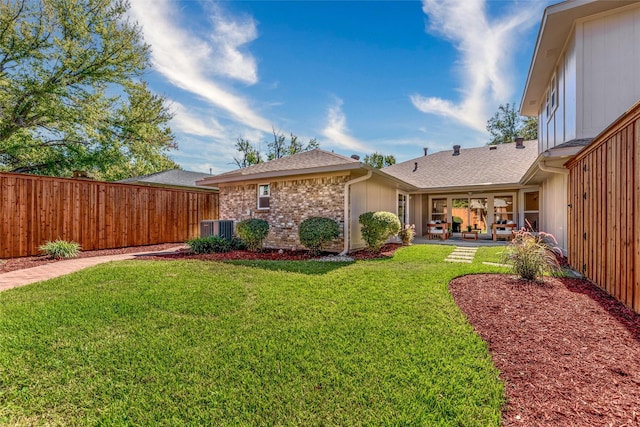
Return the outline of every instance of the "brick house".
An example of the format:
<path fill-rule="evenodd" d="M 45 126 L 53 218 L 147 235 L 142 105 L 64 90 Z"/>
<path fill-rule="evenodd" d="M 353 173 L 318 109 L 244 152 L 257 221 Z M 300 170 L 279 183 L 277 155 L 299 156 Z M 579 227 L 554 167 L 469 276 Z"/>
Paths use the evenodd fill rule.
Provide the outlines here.
<path fill-rule="evenodd" d="M 365 246 L 360 234 L 358 216 L 367 211 L 387 211 L 398 213 L 398 199 L 406 201 L 406 194 L 415 189 L 412 185 L 352 158 L 316 149 L 203 179 L 197 184 L 218 187 L 220 196 L 220 219 L 239 221 L 250 218 L 262 218 L 270 224 L 270 231 L 265 243 L 266 247 L 293 249 L 302 248 L 298 236 L 298 225 L 306 218 L 317 216 L 335 219 L 340 224 L 340 237 L 326 250 L 340 252 L 361 248 Z M 402 222 L 409 219 L 401 209 L 399 216 Z"/>

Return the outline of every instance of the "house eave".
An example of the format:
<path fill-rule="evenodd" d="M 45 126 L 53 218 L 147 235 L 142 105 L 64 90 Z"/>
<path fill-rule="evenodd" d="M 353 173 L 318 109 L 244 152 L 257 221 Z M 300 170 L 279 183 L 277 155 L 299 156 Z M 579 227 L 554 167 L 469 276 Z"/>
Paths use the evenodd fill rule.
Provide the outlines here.
<path fill-rule="evenodd" d="M 524 116 L 537 116 L 539 106 L 549 81 L 557 63 L 564 50 L 565 45 L 577 20 L 637 3 L 637 1 L 570 0 L 549 6 L 545 9 L 539 30 L 520 106 L 520 114 Z"/>
<path fill-rule="evenodd" d="M 483 183 L 471 185 L 459 186 L 436 187 L 420 188 L 415 193 L 426 194 L 437 194 L 460 193 L 486 193 L 499 191 L 514 190 L 526 187 L 527 186 L 517 182 L 515 183 Z"/>

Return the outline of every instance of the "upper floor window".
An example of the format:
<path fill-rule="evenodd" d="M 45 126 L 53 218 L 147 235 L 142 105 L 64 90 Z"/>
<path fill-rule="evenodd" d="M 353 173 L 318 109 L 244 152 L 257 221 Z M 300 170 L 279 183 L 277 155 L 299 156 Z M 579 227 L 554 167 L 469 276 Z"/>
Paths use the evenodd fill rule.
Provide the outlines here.
<path fill-rule="evenodd" d="M 547 119 L 551 118 L 557 106 L 557 79 L 555 73 L 551 79 L 551 83 L 546 95 L 546 115 Z"/>
<path fill-rule="evenodd" d="M 258 187 L 258 201 L 257 205 L 258 209 L 270 209 L 270 184 L 259 184 Z"/>

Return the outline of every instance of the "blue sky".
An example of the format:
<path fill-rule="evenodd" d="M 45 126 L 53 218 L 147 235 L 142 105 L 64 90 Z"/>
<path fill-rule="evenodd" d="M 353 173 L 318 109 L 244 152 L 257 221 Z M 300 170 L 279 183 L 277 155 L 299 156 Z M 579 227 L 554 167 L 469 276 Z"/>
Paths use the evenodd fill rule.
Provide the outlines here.
<path fill-rule="evenodd" d="M 519 104 L 543 8 L 553 2 L 539 0 L 312 1 L 263 1 L 131 0 L 131 17 L 141 25 L 146 42 L 151 45 L 153 69 L 146 77 L 152 90 L 166 96 L 175 115 L 171 124 L 180 148 L 170 156 L 186 170 L 219 173 L 234 169 L 235 141 L 241 136 L 265 149 L 273 129 L 288 135 L 292 133 L 305 140 L 316 138 L 323 149 L 346 155 L 378 153 L 394 155 L 399 162 L 423 155 L 423 146 L 434 152 L 449 149 L 456 143 L 469 148 L 487 143 L 486 122 L 503 102 Z"/>

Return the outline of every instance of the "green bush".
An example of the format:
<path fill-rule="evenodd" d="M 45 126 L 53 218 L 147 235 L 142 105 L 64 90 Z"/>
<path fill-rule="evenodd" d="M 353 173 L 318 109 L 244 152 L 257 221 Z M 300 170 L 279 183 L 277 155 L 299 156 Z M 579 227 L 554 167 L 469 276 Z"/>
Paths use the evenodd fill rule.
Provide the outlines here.
<path fill-rule="evenodd" d="M 247 250 L 247 246 L 243 240 L 238 237 L 234 236 L 229 242 L 230 246 L 230 250 Z"/>
<path fill-rule="evenodd" d="M 512 272 L 518 275 L 523 279 L 528 280 L 535 280 L 546 273 L 553 274 L 560 270 L 560 266 L 556 254 L 562 255 L 560 249 L 556 246 L 557 242 L 554 236 L 548 233 L 542 232 L 535 234 L 522 229 L 514 233 L 514 237 L 510 244 L 507 246 L 503 256 L 503 262 L 510 264 Z"/>
<path fill-rule="evenodd" d="M 248 219 L 239 222 L 236 226 L 236 233 L 244 242 L 250 251 L 257 251 L 261 249 L 264 240 L 267 236 L 269 231 L 269 226 L 266 220 L 258 219 Z"/>
<path fill-rule="evenodd" d="M 204 237 L 200 237 L 189 240 L 186 243 L 190 248 L 193 253 L 198 254 L 218 253 L 229 252 L 231 249 L 231 243 L 226 239 L 222 237 L 216 236 L 208 236 Z"/>
<path fill-rule="evenodd" d="M 81 246 L 77 243 L 72 241 L 70 242 L 58 239 L 54 241 L 48 241 L 44 244 L 38 247 L 38 249 L 54 259 L 69 258 L 73 258 L 78 256 Z"/>
<path fill-rule="evenodd" d="M 362 226 L 361 231 L 362 236 L 370 250 L 374 252 L 378 252 L 387 240 L 400 232 L 401 226 L 399 219 L 395 214 L 388 212 L 381 211 L 379 212 L 368 212 L 364 213 L 359 216 L 359 221 Z"/>
<path fill-rule="evenodd" d="M 321 250 L 323 245 L 339 237 L 339 225 L 334 219 L 319 217 L 312 217 L 304 220 L 300 223 L 298 232 L 300 241 L 314 255 L 318 254 Z"/>

